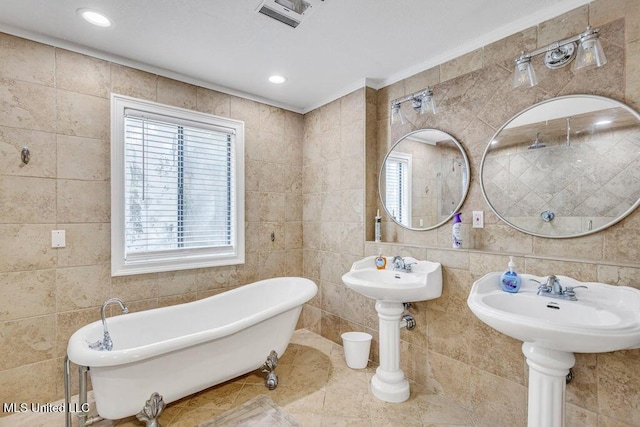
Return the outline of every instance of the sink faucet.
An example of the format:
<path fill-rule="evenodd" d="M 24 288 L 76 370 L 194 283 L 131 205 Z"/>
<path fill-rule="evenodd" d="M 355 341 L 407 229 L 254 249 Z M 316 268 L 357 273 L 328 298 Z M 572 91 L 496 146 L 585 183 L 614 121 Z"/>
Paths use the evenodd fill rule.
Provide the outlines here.
<path fill-rule="evenodd" d="M 550 289 L 550 293 L 553 295 L 562 295 L 563 293 L 563 289 L 560 283 L 560 282 L 555 275 L 550 275 L 547 280 L 546 286 Z"/>
<path fill-rule="evenodd" d="M 117 298 L 110 298 L 103 303 L 101 307 L 101 318 L 104 332 L 103 339 L 89 344 L 89 347 L 92 349 L 102 351 L 111 351 L 113 347 L 113 343 L 111 339 L 107 328 L 105 311 L 107 306 L 113 303 L 117 303 L 125 314 L 129 312 L 128 308 L 121 299 Z"/>
<path fill-rule="evenodd" d="M 554 275 L 549 275 L 546 282 L 544 284 L 534 279 L 529 279 L 539 284 L 537 292 L 537 295 L 547 296 L 548 297 L 573 301 L 577 301 L 576 293 L 574 289 L 579 288 L 589 289 L 585 286 L 566 286 L 564 290 L 558 278 Z"/>
<path fill-rule="evenodd" d="M 392 258 L 393 269 L 397 271 L 412 272 L 412 268 L 411 266 L 416 262 L 407 264 L 404 259 L 400 256 L 394 256 L 393 260 Z"/>

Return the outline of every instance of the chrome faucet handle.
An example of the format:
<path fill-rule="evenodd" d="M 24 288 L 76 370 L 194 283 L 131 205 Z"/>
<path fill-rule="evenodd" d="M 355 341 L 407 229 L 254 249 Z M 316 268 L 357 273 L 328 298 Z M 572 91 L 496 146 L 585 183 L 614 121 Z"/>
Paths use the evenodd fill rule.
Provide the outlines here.
<path fill-rule="evenodd" d="M 409 263 L 405 263 L 405 271 L 408 272 L 412 272 L 412 265 L 417 264 L 417 262 L 413 262 Z"/>
<path fill-rule="evenodd" d="M 571 298 L 575 298 L 576 296 L 575 289 L 580 288 L 588 289 L 588 287 L 583 285 L 572 287 L 574 286 L 566 286 L 564 292 L 567 296 Z"/>
<path fill-rule="evenodd" d="M 539 295 L 544 292 L 548 293 L 549 292 L 553 289 L 547 285 L 549 284 L 545 283 L 543 283 L 535 279 L 528 279 L 538 284 L 537 295 Z"/>

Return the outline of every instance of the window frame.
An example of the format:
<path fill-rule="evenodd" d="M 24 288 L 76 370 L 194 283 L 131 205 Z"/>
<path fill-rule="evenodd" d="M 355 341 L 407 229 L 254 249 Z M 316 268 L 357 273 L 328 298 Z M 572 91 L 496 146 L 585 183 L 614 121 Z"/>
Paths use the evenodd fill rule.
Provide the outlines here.
<path fill-rule="evenodd" d="M 244 122 L 240 121 L 117 94 L 111 94 L 111 276 L 119 276 L 241 264 L 245 262 L 244 180 Z M 126 260 L 125 239 L 125 115 L 128 109 L 146 113 L 150 116 L 161 117 L 175 124 L 201 124 L 205 127 L 222 128 L 235 133 L 235 139 L 232 145 L 235 163 L 233 169 L 234 197 L 235 206 L 231 230 L 231 249 L 223 252 L 216 248 L 194 251 L 187 249 L 176 251 L 174 255 L 142 256 L 135 255 Z"/>

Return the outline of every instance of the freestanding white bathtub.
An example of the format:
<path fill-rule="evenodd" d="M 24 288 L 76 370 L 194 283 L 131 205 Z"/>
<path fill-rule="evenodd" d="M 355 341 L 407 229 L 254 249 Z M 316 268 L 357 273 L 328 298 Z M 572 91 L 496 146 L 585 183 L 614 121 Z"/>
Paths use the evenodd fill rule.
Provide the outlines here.
<path fill-rule="evenodd" d="M 107 324 L 113 343 L 112 351 L 90 349 L 89 344 L 103 338 L 102 321 L 96 321 L 81 328 L 70 337 L 67 350 L 69 360 L 81 366 L 89 368 L 98 415 L 107 419 L 118 419 L 137 414 L 145 405 L 152 393 L 159 393 L 167 403 L 252 371 L 260 367 L 274 349 L 280 357 L 284 353 L 296 326 L 303 305 L 317 294 L 317 285 L 306 278 L 285 277 L 259 281 L 199 301 L 107 318 Z"/>

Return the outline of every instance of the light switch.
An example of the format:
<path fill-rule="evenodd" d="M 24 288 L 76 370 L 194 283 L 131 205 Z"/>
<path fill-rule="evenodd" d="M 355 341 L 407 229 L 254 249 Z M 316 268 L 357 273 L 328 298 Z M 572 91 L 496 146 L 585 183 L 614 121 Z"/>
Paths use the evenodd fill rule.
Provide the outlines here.
<path fill-rule="evenodd" d="M 473 211 L 472 214 L 472 227 L 475 228 L 483 228 L 484 226 L 483 211 Z"/>
<path fill-rule="evenodd" d="M 52 248 L 62 248 L 66 246 L 66 243 L 65 230 L 52 230 L 51 239 L 51 244 Z"/>

